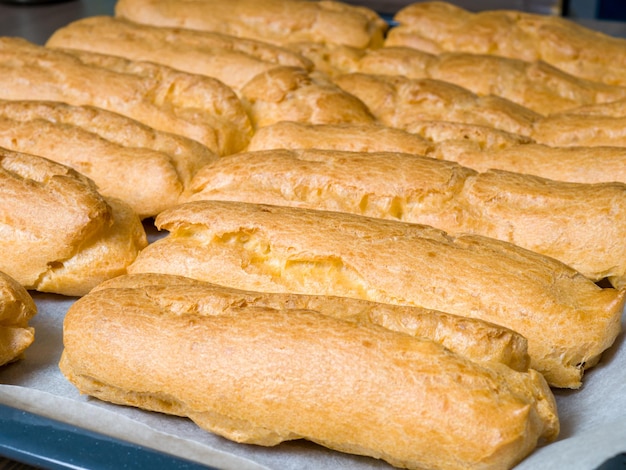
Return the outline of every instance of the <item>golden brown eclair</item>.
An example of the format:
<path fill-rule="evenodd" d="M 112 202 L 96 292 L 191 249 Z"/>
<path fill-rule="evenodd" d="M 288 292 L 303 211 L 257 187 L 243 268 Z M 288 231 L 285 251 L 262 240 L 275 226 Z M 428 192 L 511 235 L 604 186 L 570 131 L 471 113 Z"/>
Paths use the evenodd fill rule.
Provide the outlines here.
<path fill-rule="evenodd" d="M 56 30 L 48 40 L 45 46 L 57 48 L 85 50 L 105 54 L 121 56 L 131 60 L 148 61 L 159 63 L 184 71 L 214 77 L 237 91 L 255 76 L 278 66 L 292 66 L 310 70 L 313 64 L 301 55 L 284 48 L 261 41 L 236 37 L 221 33 L 172 27 L 160 27 L 132 22 L 124 19 L 105 16 L 95 16 L 81 19 Z"/>
<path fill-rule="evenodd" d="M 240 0 L 233 2 L 226 0 L 121 0 L 116 3 L 115 10 L 116 16 L 128 19 L 136 22 L 161 26 L 171 26 L 197 30 L 212 31 L 279 44 L 305 40 L 315 42 L 344 44 L 361 48 L 381 46 L 388 25 L 376 12 L 368 8 L 335 1 L 312 2 L 299 0 Z"/>
<path fill-rule="evenodd" d="M 611 85 L 574 76 L 542 61 L 528 61 L 483 53 L 455 52 L 445 52 L 434 54 L 408 47 L 399 46 L 365 50 L 353 49 L 343 46 L 300 44 L 289 46 L 313 61 L 318 69 L 333 75 L 358 72 L 367 74 L 400 75 L 413 79 L 433 79 L 452 83 L 467 89 L 480 96 L 493 95 L 502 97 L 544 115 L 561 112 L 584 105 L 611 102 L 626 97 L 626 87 Z"/>
<path fill-rule="evenodd" d="M 218 156 L 196 141 L 177 135 L 158 131 L 122 115 L 91 106 L 72 106 L 58 102 L 40 101 L 0 100 L 0 146 L 15 151 L 41 156 L 71 167 L 94 181 L 103 196 L 124 201 L 142 218 L 151 217 L 179 202 L 179 197 L 197 170 Z"/>
<path fill-rule="evenodd" d="M 254 125 L 255 130 L 282 121 L 294 121 L 314 124 L 371 123 L 376 122 L 375 118 L 364 102 L 349 92 L 343 90 L 322 74 L 310 73 L 303 69 L 295 67 L 279 67 L 257 75 L 241 89 L 242 100 Z"/>
<path fill-rule="evenodd" d="M 126 204 L 113 199 L 105 200 L 97 191 L 92 181 L 68 167 L 41 157 L 0 149 L 0 251 L 4 254 L 0 259 L 0 269 L 27 288 L 73 296 L 83 295 L 100 282 L 126 272 L 126 268 L 147 243 L 145 231 L 138 216 Z"/>
<path fill-rule="evenodd" d="M 574 147 L 581 146 L 590 147 L 607 146 L 626 147 L 626 109 L 623 109 L 626 101 L 621 101 L 610 104 L 617 104 L 616 108 L 611 108 L 608 104 L 600 107 L 584 107 L 566 112 L 547 116 L 534 123 L 531 136 L 535 141 L 549 146 Z"/>
<path fill-rule="evenodd" d="M 125 115 L 156 129 L 181 135 L 198 141 L 219 154 L 233 153 L 245 147 L 252 131 L 250 121 L 242 104 L 233 90 L 218 80 L 201 75 L 185 73 L 165 66 L 147 62 L 132 61 L 119 57 L 74 50 L 65 52 L 55 49 L 38 46 L 20 38 L 0 37 L 0 99 L 22 99 L 59 101 L 74 105 L 92 105 Z"/>
<path fill-rule="evenodd" d="M 104 288 L 91 292 L 71 306 L 64 320 L 64 350 L 60 365 L 62 372 L 80 391 L 110 402 L 189 417 L 203 428 L 235 441 L 270 446 L 288 440 L 304 438 L 336 450 L 379 458 L 397 466 L 411 468 L 509 468 L 531 452 L 540 440 L 553 440 L 560 431 L 554 399 L 543 377 L 533 370 L 519 373 L 499 363 L 480 364 L 447 350 L 437 343 L 372 325 L 346 321 L 308 309 L 255 307 L 244 304 L 223 307 L 203 285 L 176 284 L 157 287 Z"/>
<path fill-rule="evenodd" d="M 554 259 L 528 251 L 512 244 L 474 235 L 451 236 L 432 227 L 342 213 L 234 202 L 196 201 L 162 212 L 156 219 L 157 227 L 169 231 L 168 235 L 145 248 L 129 268 L 128 273 L 153 272 L 176 274 L 247 290 L 345 296 L 392 304 L 410 305 L 478 318 L 510 328 L 527 338 L 532 367 L 543 373 L 550 384 L 559 387 L 580 387 L 583 370 L 597 363 L 602 352 L 612 345 L 620 329 L 620 320 L 626 291 L 600 287 L 572 269 Z"/>
<path fill-rule="evenodd" d="M 431 142 L 417 134 L 413 134 L 401 129 L 393 128 L 372 123 L 356 124 L 345 123 L 341 124 L 312 124 L 304 122 L 288 121 L 280 121 L 256 130 L 245 150 L 252 151 L 279 149 L 301 149 L 312 148 L 361 152 L 400 152 L 419 155 L 425 155 L 433 151 L 436 146 Z"/>
<path fill-rule="evenodd" d="M 626 40 L 610 36 L 590 29 L 558 15 L 547 15 L 508 10 L 490 10 L 473 13 L 450 3 L 430 1 L 413 3 L 401 9 L 393 18 L 399 25 L 391 30 L 385 42 L 386 46 L 407 46 L 435 53 L 447 51 L 459 51 L 490 54 L 530 61 L 541 60 L 575 76 L 614 85 L 626 85 Z"/>
<path fill-rule="evenodd" d="M 376 119 L 387 126 L 405 129 L 417 122 L 438 120 L 488 126 L 526 136 L 531 134 L 533 124 L 543 116 L 509 100 L 496 96 L 480 96 L 460 86 L 439 80 L 427 79 L 411 79 L 397 75 L 376 75 L 360 73 L 351 73 L 332 77 L 333 82 L 347 92 L 352 94 L 365 103 Z"/>
<path fill-rule="evenodd" d="M 34 340 L 35 331 L 29 324 L 30 319 L 37 314 L 37 306 L 25 288 L 14 279 L 0 271 L 0 366 L 18 359 Z"/>
<path fill-rule="evenodd" d="M 198 171 L 181 201 L 227 200 L 338 211 L 407 222 L 431 225 L 452 234 L 473 233 L 506 241 L 559 260 L 595 281 L 609 277 L 617 287 L 626 285 L 626 183 L 583 184 L 554 181 L 523 174 L 491 170 L 480 173 L 454 163 L 411 154 L 384 152 L 356 152 L 310 149 L 298 150 L 274 149 L 227 156 L 208 164 Z"/>
<path fill-rule="evenodd" d="M 438 159 L 453 161 L 480 172 L 494 169 L 534 175 L 549 179 L 579 183 L 626 182 L 626 147 L 609 146 L 595 147 L 580 146 L 576 147 L 556 147 L 535 143 L 528 138 L 487 127 L 442 121 L 423 122 L 410 127 L 410 131 L 373 124 L 323 124 L 315 125 L 302 122 L 282 121 L 257 130 L 252 137 L 246 151 L 281 149 L 302 149 L 313 148 L 331 150 L 369 152 L 396 152 L 416 154 Z"/>
<path fill-rule="evenodd" d="M 119 276 L 103 282 L 91 290 L 130 288 L 143 289 L 147 292 L 160 292 L 173 286 L 179 286 L 189 303 L 202 301 L 202 309 L 220 312 L 236 307 L 266 307 L 278 309 L 292 308 L 312 310 L 344 320 L 363 324 L 378 325 L 397 332 L 430 339 L 456 353 L 467 357 L 475 362 L 498 362 L 518 371 L 527 371 L 529 364 L 526 339 L 509 329 L 474 318 L 465 317 L 416 307 L 378 303 L 355 298 L 241 290 L 204 282 L 181 276 L 153 273 L 140 273 Z M 184 286 L 196 286 L 187 292 Z"/>

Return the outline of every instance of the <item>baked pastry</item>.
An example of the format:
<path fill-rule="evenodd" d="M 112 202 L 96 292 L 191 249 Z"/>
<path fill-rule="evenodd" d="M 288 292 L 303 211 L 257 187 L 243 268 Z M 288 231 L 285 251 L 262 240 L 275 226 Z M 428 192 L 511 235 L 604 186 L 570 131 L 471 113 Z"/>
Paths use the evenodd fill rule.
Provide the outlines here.
<path fill-rule="evenodd" d="M 74 105 L 92 105 L 128 116 L 158 130 L 179 134 L 198 141 L 219 154 L 233 153 L 245 147 L 252 131 L 249 119 L 243 106 L 233 90 L 216 79 L 195 74 L 190 74 L 152 63 L 131 61 L 118 57 L 80 51 L 64 52 L 60 50 L 38 46 L 22 39 L 5 37 L 0 39 L 0 99 L 22 99 L 59 101 Z"/>
<path fill-rule="evenodd" d="M 27 348 L 31 345 L 35 337 L 35 329 L 29 325 L 29 321 L 37 314 L 37 306 L 25 288 L 12 278 L 0 271 L 0 366 L 19 359 Z"/>
<path fill-rule="evenodd" d="M 522 144 L 526 144 L 535 142 L 530 137 L 515 133 L 509 132 L 487 125 L 470 124 L 466 123 L 443 120 L 425 121 L 418 121 L 406 124 L 405 131 L 415 134 L 429 141 L 437 143 L 452 141 L 459 141 L 468 142 L 476 145 L 483 150 L 499 150 Z"/>
<path fill-rule="evenodd" d="M 587 146 L 557 147 L 541 144 L 528 144 L 492 150 L 482 150 L 476 142 L 460 141 L 445 141 L 436 146 L 428 156 L 457 162 L 462 165 L 483 172 L 493 169 L 529 174 L 553 180 L 587 184 L 617 182 L 626 184 L 626 147 L 609 146 L 595 147 Z"/>
<path fill-rule="evenodd" d="M 292 66 L 310 70 L 313 64 L 307 59 L 287 49 L 256 40 L 235 37 L 220 33 L 208 32 L 171 27 L 159 27 L 137 23 L 122 19 L 105 16 L 95 16 L 81 19 L 56 30 L 47 41 L 46 46 L 69 49 L 77 49 L 120 56 L 133 60 L 150 61 L 166 65 L 187 72 L 200 74 L 216 78 L 237 91 L 256 75 L 278 66 Z"/>
<path fill-rule="evenodd" d="M 619 99 L 614 101 L 583 105 L 567 111 L 567 114 L 585 115 L 594 116 L 599 116 L 622 117 L 626 116 L 626 99 Z"/>
<path fill-rule="evenodd" d="M 479 96 L 460 86 L 438 80 L 428 79 L 411 79 L 401 76 L 362 74 L 364 73 L 353 73 L 333 77 L 333 82 L 345 91 L 354 95 L 367 105 L 369 109 L 379 121 L 388 126 L 404 129 L 416 122 L 437 120 L 489 126 L 506 131 L 527 136 L 531 133 L 533 123 L 541 118 L 541 115 L 503 98 L 492 96 Z"/>
<path fill-rule="evenodd" d="M 490 54 L 530 61 L 541 60 L 575 76 L 614 85 L 626 85 L 626 39 L 614 37 L 592 30 L 565 18 L 555 15 L 544 15 L 508 10 L 491 10 L 474 13 L 446 2 L 415 2 L 401 9 L 393 18 L 399 25 L 390 30 L 385 42 L 386 46 L 407 46 L 433 53 L 456 51 Z"/>
<path fill-rule="evenodd" d="M 324 74 L 310 73 L 303 69 L 295 67 L 279 67 L 258 75 L 248 82 L 241 90 L 242 100 L 256 129 L 282 121 L 291 121 L 321 124 L 353 123 L 358 124 L 375 122 L 375 118 L 365 104 L 351 93 L 343 90 L 330 81 Z"/>
<path fill-rule="evenodd" d="M 219 32 L 235 36 L 251 38 L 278 44 L 304 40 L 314 42 L 345 44 L 361 48 L 381 46 L 388 25 L 378 14 L 369 8 L 332 1 L 311 2 L 300 0 L 238 0 L 234 2 L 226 0 L 119 0 L 115 7 L 115 15 L 140 23 Z"/>
<path fill-rule="evenodd" d="M 91 291 L 115 288 L 143 289 L 147 292 L 173 292 L 172 286 L 179 286 L 187 302 L 194 302 L 201 298 L 204 308 L 222 312 L 234 307 L 267 307 L 277 309 L 299 309 L 312 310 L 344 320 L 361 324 L 376 325 L 413 336 L 426 338 L 441 344 L 448 349 L 475 362 L 497 362 L 519 371 L 528 371 L 529 363 L 526 338 L 509 329 L 476 319 L 415 307 L 379 303 L 347 297 L 342 297 L 244 291 L 180 276 L 152 273 L 142 273 L 130 275 L 122 275 L 99 284 Z M 187 291 L 186 286 L 193 287 Z"/>
<path fill-rule="evenodd" d="M 311 148 L 363 152 L 396 152 L 407 153 L 456 162 L 480 172 L 494 169 L 534 175 L 549 179 L 579 183 L 626 182 L 626 147 L 554 147 L 534 143 L 528 138 L 484 126 L 476 126 L 440 121 L 421 122 L 419 126 L 409 126 L 416 133 L 374 124 L 313 125 L 305 123 L 283 121 L 260 129 L 253 135 L 246 150 L 251 151 L 278 149 L 304 149 Z"/>
<path fill-rule="evenodd" d="M 575 146 L 617 146 L 626 147 L 626 134 L 624 130 L 626 121 L 626 100 L 622 99 L 611 102 L 577 107 L 568 111 L 547 116 L 535 123 L 533 131 L 533 138 L 548 145 Z"/>
<path fill-rule="evenodd" d="M 45 157 L 71 167 L 94 181 L 103 196 L 124 201 L 142 218 L 152 217 L 167 208 L 177 204 L 179 197 L 197 170 L 218 157 L 206 147 L 193 140 L 156 130 L 119 114 L 89 106 L 72 106 L 59 102 L 7 100 L 0 100 L 0 146 L 12 150 Z"/>
<path fill-rule="evenodd" d="M 529 454 L 539 442 L 554 440 L 560 429 L 554 399 L 542 376 L 534 371 L 517 372 L 499 363 L 476 363 L 433 342 L 376 326 L 346 321 L 311 310 L 286 307 L 279 309 L 246 305 L 245 300 L 227 306 L 201 285 L 162 285 L 155 287 L 106 288 L 92 292 L 72 305 L 64 320 L 64 349 L 60 363 L 61 371 L 82 393 L 115 403 L 189 417 L 202 428 L 238 442 L 269 446 L 288 440 L 304 438 L 336 450 L 380 458 L 396 466 L 416 469 L 509 468 Z"/>
<path fill-rule="evenodd" d="M 247 290 L 355 297 L 377 302 L 416 306 L 485 320 L 514 330 L 527 338 L 531 367 L 542 373 L 553 387 L 580 387 L 583 371 L 596 363 L 618 334 L 626 290 L 602 288 L 562 263 L 511 244 L 475 235 L 451 236 L 432 227 L 342 213 L 235 202 L 197 201 L 164 211 L 155 220 L 156 226 L 170 234 L 146 247 L 128 269 L 131 274 L 145 272 L 175 274 Z"/>
<path fill-rule="evenodd" d="M 500 96 L 544 115 L 564 111 L 581 106 L 606 103 L 625 98 L 626 88 L 583 79 L 567 73 L 542 61 L 527 61 L 494 55 L 463 52 L 445 52 L 434 54 L 413 48 L 398 46 L 364 50 L 345 46 L 314 43 L 293 43 L 288 47 L 311 60 L 315 65 L 315 69 L 333 76 L 349 73 L 360 73 L 384 75 L 401 75 L 411 79 L 423 79 L 428 78 L 453 83 L 481 96 L 490 95 Z"/>
<path fill-rule="evenodd" d="M 401 152 L 419 155 L 424 155 L 432 151 L 435 145 L 418 135 L 407 132 L 403 130 L 375 124 L 311 124 L 304 122 L 282 121 L 260 128 L 254 133 L 247 147 L 247 151 L 279 149 L 295 149 L 316 148 L 332 150 L 342 150 L 358 152 Z"/>
<path fill-rule="evenodd" d="M 608 183 L 591 185 L 553 181 L 524 174 L 491 170 L 480 173 L 454 163 L 411 154 L 380 152 L 355 152 L 309 149 L 294 150 L 276 149 L 227 156 L 208 164 L 196 173 L 181 201 L 218 200 L 279 205 L 345 212 L 380 218 L 431 225 L 452 234 L 473 233 L 502 240 L 562 261 L 594 281 L 609 277 L 616 287 L 626 286 L 626 184 Z"/>
<path fill-rule="evenodd" d="M 343 74 L 355 71 L 361 58 L 371 50 L 378 50 L 378 48 L 372 49 L 365 49 L 338 44 L 328 44 L 316 42 L 301 41 L 299 42 L 292 42 L 284 46 L 311 61 L 315 71 L 321 72 L 331 76 Z"/>
<path fill-rule="evenodd" d="M 548 116 L 534 123 L 531 135 L 534 140 L 545 145 L 567 147 L 571 146 L 578 147 L 596 147 L 601 146 L 626 147 L 626 116 L 599 115 L 567 112 Z"/>
<path fill-rule="evenodd" d="M 124 273 L 139 251 L 147 245 L 145 231 L 138 217 L 126 204 L 112 199 L 106 200 L 98 193 L 93 182 L 70 168 L 44 158 L 0 149 L 0 251 L 4 254 L 0 259 L 0 269 L 28 289 L 74 296 L 83 295 L 100 282 Z"/>
<path fill-rule="evenodd" d="M 386 47 L 366 52 L 353 69 L 345 71 L 373 74 L 402 75 L 414 79 L 428 78 L 453 83 L 467 89 L 480 96 L 494 95 L 504 98 L 544 115 L 560 112 L 585 105 L 614 101 L 625 97 L 626 88 L 583 79 L 569 74 L 542 61 L 528 61 L 485 54 L 477 54 L 462 52 L 446 52 L 436 55 L 406 47 Z"/>

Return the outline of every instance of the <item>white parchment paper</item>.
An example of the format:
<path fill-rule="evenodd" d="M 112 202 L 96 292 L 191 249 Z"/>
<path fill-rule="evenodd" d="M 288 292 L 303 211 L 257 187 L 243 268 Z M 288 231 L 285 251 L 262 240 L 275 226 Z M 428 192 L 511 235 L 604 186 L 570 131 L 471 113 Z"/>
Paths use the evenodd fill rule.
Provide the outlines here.
<path fill-rule="evenodd" d="M 60 372 L 57 365 L 62 351 L 62 324 L 65 313 L 73 300 L 61 296 L 33 293 L 39 312 L 32 322 L 36 330 L 36 340 L 22 360 L 0 368 L 0 403 L 36 413 L 65 422 L 222 469 L 278 469 L 282 470 L 325 469 L 391 469 L 389 465 L 374 459 L 335 452 L 305 441 L 288 442 L 272 448 L 237 444 L 204 431 L 188 420 L 105 403 L 79 394 Z M 622 332 L 612 348 L 604 354 L 601 363 L 585 375 L 583 388 L 575 391 L 555 390 L 562 429 L 559 441 L 538 448 L 516 468 L 527 470 L 563 468 L 587 470 L 595 468 L 607 459 L 621 452 L 626 452 L 626 342 Z M 622 315 L 622 328 L 626 330 L 626 314 Z"/>

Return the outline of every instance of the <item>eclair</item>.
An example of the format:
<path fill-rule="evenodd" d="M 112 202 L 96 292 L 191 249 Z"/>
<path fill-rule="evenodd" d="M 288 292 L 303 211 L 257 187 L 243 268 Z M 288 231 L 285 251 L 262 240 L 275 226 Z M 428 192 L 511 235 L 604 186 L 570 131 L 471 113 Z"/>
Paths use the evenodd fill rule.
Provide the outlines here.
<path fill-rule="evenodd" d="M 306 439 L 335 450 L 377 458 L 399 467 L 415 469 L 511 468 L 541 443 L 553 440 L 560 430 L 554 398 L 543 377 L 535 371 L 518 372 L 500 363 L 477 363 L 430 340 L 392 331 L 375 325 L 343 320 L 316 310 L 293 307 L 274 308 L 249 305 L 243 298 L 232 305 L 212 298 L 221 295 L 219 288 L 165 283 L 159 286 L 96 289 L 72 305 L 64 320 L 64 349 L 60 363 L 61 371 L 81 392 L 112 403 L 188 417 L 203 429 L 237 442 L 268 446 L 295 439 Z"/>
<path fill-rule="evenodd" d="M 25 288 L 14 279 L 0 271 L 0 366 L 19 359 L 35 339 L 35 329 L 29 325 L 29 321 L 37 314 L 37 306 Z"/>
<path fill-rule="evenodd" d="M 489 126 L 508 132 L 529 136 L 534 122 L 541 119 L 542 115 L 504 98 L 490 95 L 480 96 L 463 87 L 447 82 L 428 78 L 422 79 L 412 79 L 398 75 L 378 75 L 359 73 L 350 73 L 333 77 L 332 81 L 345 91 L 354 95 L 364 103 L 379 122 L 391 127 L 405 129 L 417 122 L 434 120 L 458 122 L 466 124 Z"/>
<path fill-rule="evenodd" d="M 47 41 L 46 47 L 82 50 L 125 57 L 130 60 L 156 62 L 184 71 L 208 76 L 218 79 L 236 91 L 240 89 L 255 76 L 278 66 L 290 66 L 310 70 L 313 64 L 306 58 L 288 49 L 257 40 L 242 38 L 215 32 L 193 30 L 175 27 L 160 27 L 133 22 L 120 18 L 105 16 L 93 16 L 76 21 L 56 30 Z"/>
<path fill-rule="evenodd" d="M 197 170 L 219 156 L 196 141 L 177 135 L 159 131 L 119 114 L 91 106 L 73 106 L 58 102 L 38 101 L 0 100 L 0 146 L 14 151 L 41 156 L 71 167 L 94 181 L 103 197 L 118 199 L 129 205 L 142 219 L 154 216 L 167 208 L 178 204 L 180 196 Z"/>
<path fill-rule="evenodd" d="M 39 46 L 19 38 L 0 37 L 0 99 L 61 101 L 73 105 L 89 105 L 103 108 L 132 118 L 158 130 L 181 135 L 196 140 L 218 154 L 233 153 L 245 147 L 252 131 L 251 124 L 244 108 L 236 94 L 231 88 L 214 78 L 182 72 L 163 65 L 148 62 L 132 61 L 119 57 L 76 50 L 66 51 Z"/>
<path fill-rule="evenodd" d="M 180 201 L 216 200 L 252 202 L 344 212 L 434 226 L 451 234 L 471 233 L 506 241 L 559 260 L 595 281 L 607 278 L 617 287 L 626 285 L 626 183 L 581 184 L 550 180 L 525 174 L 491 170 L 480 173 L 455 163 L 411 154 L 384 152 L 354 152 L 312 149 L 297 150 L 275 149 L 226 156 L 207 165 L 197 172 Z"/>
<path fill-rule="evenodd" d="M 0 259 L 0 269 L 28 289 L 74 296 L 83 295 L 102 281 L 123 274 L 141 249 L 147 245 L 146 233 L 137 214 L 126 204 L 113 199 L 105 199 L 97 190 L 92 181 L 68 167 L 41 157 L 0 149 L 0 249 L 3 255 Z"/>
<path fill-rule="evenodd" d="M 483 126 L 463 124 L 444 121 L 427 121 L 408 127 L 411 131 L 373 124 L 321 124 L 315 125 L 303 122 L 282 121 L 259 129 L 254 133 L 246 150 L 253 151 L 279 149 L 314 149 L 365 152 L 399 152 L 452 161 L 482 173 L 493 169 L 533 175 L 553 180 L 577 183 L 602 183 L 615 182 L 626 183 L 626 147 L 612 146 L 580 146 L 554 147 L 534 142 L 529 138 Z"/>
<path fill-rule="evenodd" d="M 200 302 L 205 309 L 217 312 L 225 312 L 229 309 L 242 306 L 314 310 L 343 320 L 361 324 L 376 325 L 401 333 L 430 339 L 456 353 L 467 357 L 476 362 L 497 362 L 524 373 L 530 367 L 526 338 L 507 328 L 477 319 L 416 307 L 373 302 L 355 298 L 241 290 L 174 275 L 150 273 L 117 276 L 94 287 L 91 292 L 104 289 L 142 289 L 147 293 L 169 291 L 174 292 L 173 286 L 178 286 L 188 302 Z"/>
<path fill-rule="evenodd" d="M 626 291 L 601 287 L 561 262 L 508 243 L 476 235 L 452 236 L 432 227 L 345 213 L 236 202 L 196 201 L 164 211 L 155 220 L 156 226 L 170 234 L 144 248 L 128 270 L 130 274 L 145 272 L 175 274 L 246 290 L 354 297 L 377 302 L 414 306 L 482 319 L 511 329 L 527 338 L 531 367 L 542 373 L 553 387 L 580 387 L 584 370 L 597 363 L 603 351 L 610 347 L 620 330 L 620 322 Z"/>
<path fill-rule="evenodd" d="M 373 9 L 334 1 L 311 2 L 300 0 L 240 0 L 233 2 L 226 0 L 187 0 L 182 2 L 178 0 L 119 0 L 115 6 L 115 15 L 135 22 L 160 26 L 170 26 L 196 30 L 217 32 L 279 44 L 283 44 L 296 41 L 307 41 L 337 44 L 344 44 L 359 48 L 380 47 L 383 43 L 383 37 L 389 26 Z"/>
<path fill-rule="evenodd" d="M 447 2 L 431 1 L 427 2 L 415 2 L 399 10 L 393 17 L 398 26 L 391 29 L 385 41 L 385 46 L 406 46 L 434 53 L 449 51 L 460 51 L 496 55 L 530 61 L 541 60 L 573 75 L 589 80 L 622 86 L 626 84 L 626 40 L 595 31 L 559 15 L 549 15 L 509 10 L 488 10 L 475 13 Z"/>
<path fill-rule="evenodd" d="M 626 88 L 585 79 L 572 75 L 541 60 L 529 61 L 483 53 L 474 53 L 458 51 L 433 54 L 413 48 L 399 46 L 365 50 L 351 49 L 344 46 L 309 44 L 294 44 L 289 47 L 312 60 L 318 70 L 322 70 L 332 75 L 355 73 L 386 75 L 400 75 L 412 79 L 434 79 L 456 84 L 480 96 L 495 95 L 509 100 L 543 115 L 566 111 L 580 106 L 611 102 L 625 97 Z"/>

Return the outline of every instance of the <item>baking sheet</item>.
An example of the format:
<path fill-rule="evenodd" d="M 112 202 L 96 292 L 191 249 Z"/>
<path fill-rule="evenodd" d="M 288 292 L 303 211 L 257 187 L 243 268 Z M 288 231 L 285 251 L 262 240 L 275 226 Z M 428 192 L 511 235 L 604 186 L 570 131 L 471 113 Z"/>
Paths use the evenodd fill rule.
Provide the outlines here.
<path fill-rule="evenodd" d="M 283 469 L 287 470 L 318 469 L 391 469 L 389 465 L 374 459 L 335 452 L 305 441 L 292 441 L 270 448 L 237 444 L 201 430 L 189 420 L 106 403 L 80 394 L 61 374 L 57 366 L 62 349 L 62 324 L 64 315 L 74 299 L 48 294 L 32 293 L 40 311 L 31 323 L 36 328 L 36 339 L 23 360 L 0 368 L 0 403 L 22 409 L 141 445 L 222 469 Z M 563 468 L 586 470 L 596 468 L 609 458 L 626 451 L 626 341 L 622 332 L 611 349 L 604 354 L 600 363 L 585 374 L 583 387 L 578 390 L 555 390 L 562 425 L 560 438 L 554 443 L 540 447 L 516 468 L 527 470 Z M 622 314 L 622 330 L 626 329 L 626 314 Z"/>

